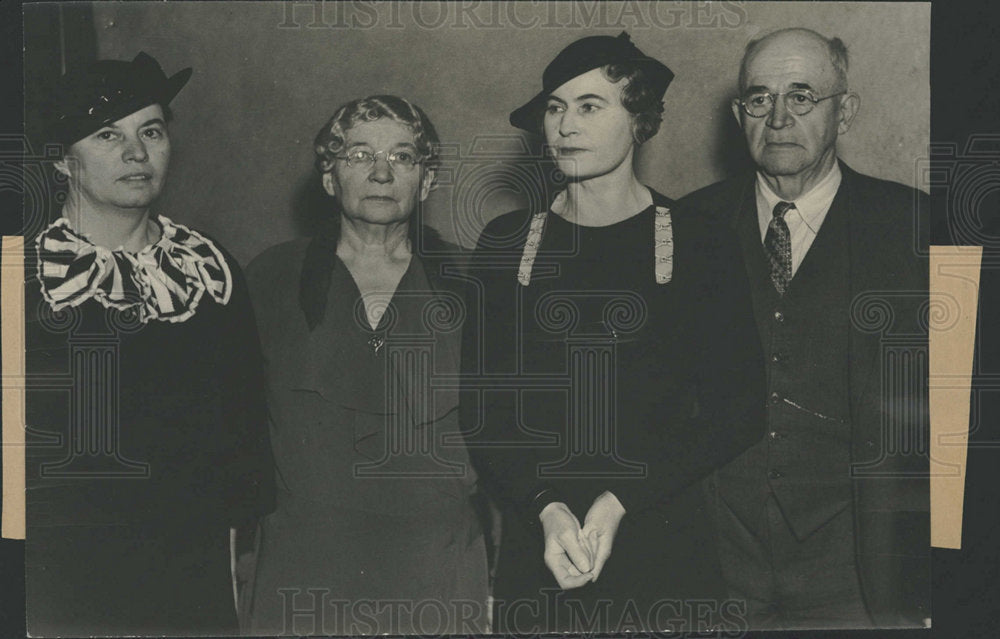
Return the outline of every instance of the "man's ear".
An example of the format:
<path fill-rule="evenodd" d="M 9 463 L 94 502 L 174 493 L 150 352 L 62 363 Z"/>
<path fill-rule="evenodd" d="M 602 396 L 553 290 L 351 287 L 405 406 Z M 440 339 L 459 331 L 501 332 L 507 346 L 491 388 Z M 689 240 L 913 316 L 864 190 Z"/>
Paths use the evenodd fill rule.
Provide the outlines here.
<path fill-rule="evenodd" d="M 737 123 L 742 131 L 743 126 L 743 122 L 742 118 L 743 110 L 738 99 L 734 99 L 731 104 L 732 113 L 737 122 Z"/>
<path fill-rule="evenodd" d="M 334 180 L 332 175 L 332 171 L 329 171 L 322 174 L 322 182 L 324 189 L 330 196 L 337 197 L 336 189 Z"/>
<path fill-rule="evenodd" d="M 433 189 L 436 173 L 434 169 L 429 169 L 424 172 L 421 184 L 419 198 L 421 202 L 425 201 L 432 189 Z"/>
<path fill-rule="evenodd" d="M 848 132 L 856 115 L 860 108 L 860 96 L 852 92 L 848 92 L 841 100 L 840 109 L 838 115 L 838 134 L 842 135 Z"/>

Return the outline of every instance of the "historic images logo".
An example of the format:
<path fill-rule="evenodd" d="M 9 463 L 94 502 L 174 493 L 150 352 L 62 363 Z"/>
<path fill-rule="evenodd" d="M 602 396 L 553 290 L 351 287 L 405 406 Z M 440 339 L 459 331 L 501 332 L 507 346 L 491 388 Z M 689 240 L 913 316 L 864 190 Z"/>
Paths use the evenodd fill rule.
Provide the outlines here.
<path fill-rule="evenodd" d="M 692 28 L 707 29 L 738 29 L 747 23 L 746 2 L 604 2 L 593 0 L 578 2 L 528 2 L 504 1 L 488 2 L 472 1 L 452 2 L 437 0 L 429 2 L 376 2 L 355 0 L 351 2 L 309 2 L 299 1 L 282 3 L 280 29 L 370 29 L 374 28 L 403 29 L 410 25 L 424 30 L 453 29 L 627 29 L 631 30 Z"/>

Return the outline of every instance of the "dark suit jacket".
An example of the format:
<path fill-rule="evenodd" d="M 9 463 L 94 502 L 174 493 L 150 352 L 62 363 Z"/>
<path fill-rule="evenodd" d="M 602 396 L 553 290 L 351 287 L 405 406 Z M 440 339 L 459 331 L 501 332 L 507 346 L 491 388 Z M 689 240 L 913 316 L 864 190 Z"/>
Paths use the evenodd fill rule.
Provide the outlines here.
<path fill-rule="evenodd" d="M 926 224 L 919 223 L 917 212 L 927 210 L 925 194 L 905 186 L 856 173 L 841 161 L 842 183 L 827 215 L 848 217 L 851 306 L 850 312 L 849 359 L 852 475 L 857 565 L 868 610 L 877 626 L 917 625 L 930 614 L 929 483 L 929 419 L 927 409 L 927 332 L 928 276 Z M 717 220 L 728 218 L 734 226 L 743 215 L 756 216 L 755 173 L 749 173 L 707 187 L 683 198 L 678 205 L 692 214 Z M 753 233 L 740 231 L 744 254 L 762 247 L 755 225 Z M 908 362 L 886 356 L 892 348 L 901 348 L 916 356 Z"/>

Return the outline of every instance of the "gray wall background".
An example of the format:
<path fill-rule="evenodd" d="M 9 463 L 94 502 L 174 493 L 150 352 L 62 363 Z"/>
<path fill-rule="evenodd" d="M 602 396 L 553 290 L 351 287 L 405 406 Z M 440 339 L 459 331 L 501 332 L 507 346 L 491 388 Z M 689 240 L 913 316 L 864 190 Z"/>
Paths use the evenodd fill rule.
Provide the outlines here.
<path fill-rule="evenodd" d="M 157 211 L 216 236 L 243 264 L 270 245 L 308 232 L 311 220 L 328 206 L 318 194 L 310 144 L 317 130 L 343 102 L 372 93 L 393 93 L 411 99 L 428 112 L 448 150 L 440 183 L 425 205 L 425 219 L 447 238 L 469 247 L 489 218 L 521 206 L 538 207 L 547 195 L 538 186 L 544 170 L 536 159 L 539 145 L 509 126 L 506 115 L 540 89 L 543 67 L 570 41 L 592 34 L 616 35 L 625 28 L 643 51 L 665 62 L 677 75 L 666 95 L 662 131 L 640 151 L 639 172 L 645 183 L 673 198 L 728 176 L 745 162 L 744 144 L 728 108 L 744 43 L 760 33 L 785 26 L 802 26 L 843 38 L 851 53 L 850 88 L 861 95 L 862 107 L 851 131 L 841 139 L 840 155 L 859 171 L 919 187 L 916 161 L 926 155 L 929 142 L 930 3 L 437 3 L 94 3 L 93 16 L 99 57 L 129 59 L 142 49 L 156 57 L 168 74 L 190 65 L 196 72 L 173 103 L 176 118 L 171 127 L 174 155 L 165 193 Z"/>

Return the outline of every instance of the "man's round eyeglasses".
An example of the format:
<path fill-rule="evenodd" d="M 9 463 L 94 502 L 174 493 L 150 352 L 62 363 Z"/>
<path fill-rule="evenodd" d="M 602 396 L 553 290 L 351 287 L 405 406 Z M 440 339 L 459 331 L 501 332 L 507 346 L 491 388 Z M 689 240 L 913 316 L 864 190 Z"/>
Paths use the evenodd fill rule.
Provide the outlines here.
<path fill-rule="evenodd" d="M 345 160 L 349 168 L 370 169 L 374 166 L 379 155 L 383 155 L 394 171 L 409 171 L 422 161 L 421 155 L 409 150 L 399 150 L 391 152 L 383 151 L 374 152 L 364 149 L 355 149 L 342 156 L 333 156 L 337 159 Z"/>
<path fill-rule="evenodd" d="M 810 90 L 798 89 L 783 93 L 757 92 L 748 94 L 738 99 L 744 111 L 751 117 L 760 118 L 770 114 L 778 97 L 783 97 L 785 107 L 790 113 L 800 116 L 809 114 L 819 102 L 838 96 L 843 95 L 848 91 L 843 91 L 823 97 L 817 98 Z"/>

